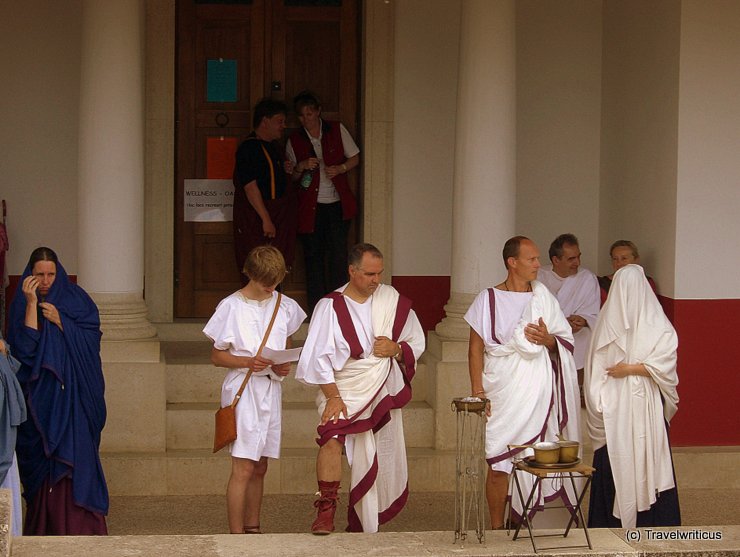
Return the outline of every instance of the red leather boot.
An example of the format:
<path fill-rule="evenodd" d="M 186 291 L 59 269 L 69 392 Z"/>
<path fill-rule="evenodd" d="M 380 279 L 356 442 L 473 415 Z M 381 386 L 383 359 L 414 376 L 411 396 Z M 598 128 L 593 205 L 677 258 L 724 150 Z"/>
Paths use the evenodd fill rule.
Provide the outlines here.
<path fill-rule="evenodd" d="M 317 517 L 313 523 L 311 530 L 314 535 L 327 535 L 334 531 L 334 519 L 338 498 L 338 492 L 340 485 L 339 481 L 333 482 L 318 481 L 319 489 L 317 495 L 320 497 L 313 503 L 317 510 Z"/>

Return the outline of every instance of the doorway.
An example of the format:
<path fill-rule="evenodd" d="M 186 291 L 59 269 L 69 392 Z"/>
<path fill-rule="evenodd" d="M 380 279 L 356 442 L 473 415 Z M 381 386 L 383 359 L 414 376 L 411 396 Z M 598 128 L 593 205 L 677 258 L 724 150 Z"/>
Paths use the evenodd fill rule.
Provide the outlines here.
<path fill-rule="evenodd" d="M 231 222 L 185 222 L 184 183 L 190 179 L 225 178 L 226 164 L 221 164 L 221 175 L 214 163 L 213 145 L 238 145 L 251 131 L 251 108 L 265 95 L 287 103 L 290 109 L 293 96 L 301 90 L 310 89 L 322 99 L 324 119 L 341 121 L 359 144 L 360 24 L 359 0 L 235 0 L 218 2 L 206 0 L 177 0 L 175 204 L 174 317 L 179 318 L 205 318 L 211 315 L 218 301 L 240 287 L 240 277 L 235 264 Z M 284 283 L 284 292 L 305 306 L 305 279 L 303 257 L 298 243 L 294 268 Z M 291 110 L 288 115 L 289 134 L 299 123 Z M 351 188 L 358 194 L 358 172 L 350 173 Z M 357 239 L 357 223 L 350 232 L 350 243 Z"/>

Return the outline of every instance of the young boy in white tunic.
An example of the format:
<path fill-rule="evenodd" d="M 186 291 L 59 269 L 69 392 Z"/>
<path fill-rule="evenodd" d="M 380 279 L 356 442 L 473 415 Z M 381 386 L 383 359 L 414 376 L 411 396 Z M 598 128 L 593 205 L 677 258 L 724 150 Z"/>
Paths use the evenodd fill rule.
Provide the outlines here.
<path fill-rule="evenodd" d="M 281 381 L 290 372 L 290 363 L 278 365 L 257 353 L 272 316 L 278 297 L 276 288 L 286 275 L 286 267 L 282 254 L 273 246 L 258 246 L 250 252 L 242 270 L 250 281 L 244 287 L 222 300 L 203 331 L 214 343 L 210 359 L 215 366 L 230 368 L 222 385 L 221 406 L 231 404 L 249 368 L 253 373 L 236 407 L 237 439 L 230 446 L 232 469 L 227 489 L 227 514 L 231 533 L 260 533 L 260 516 L 264 479 L 267 468 L 267 458 L 279 458 L 281 429 Z M 292 298 L 282 296 L 279 309 L 265 346 L 274 349 L 283 349 L 290 346 L 290 336 L 298 330 L 307 315 Z"/>

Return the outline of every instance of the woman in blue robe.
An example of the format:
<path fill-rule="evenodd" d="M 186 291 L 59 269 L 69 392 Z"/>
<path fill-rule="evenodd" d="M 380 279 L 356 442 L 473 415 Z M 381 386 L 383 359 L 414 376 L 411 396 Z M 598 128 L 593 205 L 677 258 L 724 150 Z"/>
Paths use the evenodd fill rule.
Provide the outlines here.
<path fill-rule="evenodd" d="M 27 508 L 24 530 L 25 535 L 106 535 L 107 530 L 105 519 L 109 505 L 108 492 L 98 453 L 102 429 L 105 423 L 104 381 L 100 356 L 100 325 L 97 307 L 85 291 L 70 281 L 55 252 L 42 246 L 32 252 L 10 308 L 8 339 L 21 366 L 17 376 L 23 390 L 29 417 L 19 428 L 16 449 Z"/>

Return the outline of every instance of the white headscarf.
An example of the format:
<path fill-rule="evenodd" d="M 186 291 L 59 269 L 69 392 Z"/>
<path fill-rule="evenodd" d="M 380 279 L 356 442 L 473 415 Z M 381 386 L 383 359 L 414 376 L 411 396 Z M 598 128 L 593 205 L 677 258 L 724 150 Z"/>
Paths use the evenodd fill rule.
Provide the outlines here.
<path fill-rule="evenodd" d="M 634 527 L 637 512 L 647 510 L 655 501 L 656 493 L 674 487 L 670 450 L 664 423 L 675 415 L 678 403 L 676 366 L 678 341 L 675 330 L 665 315 L 640 266 L 628 265 L 616 272 L 605 304 L 601 311 L 592 339 L 585 367 L 585 385 L 588 429 L 595 450 L 607 444 L 616 490 L 614 515 L 622 519 L 623 528 Z M 651 377 L 632 375 L 622 378 L 609 377 L 605 370 L 621 362 L 644 365 Z"/>
<path fill-rule="evenodd" d="M 645 276 L 642 266 L 632 264 L 619 269 L 614 276 L 607 300 L 602 309 L 594 332 L 591 350 L 591 355 L 604 350 L 610 343 L 614 343 L 624 354 L 624 361 L 628 363 L 643 363 L 660 390 L 664 401 L 664 414 L 666 421 L 670 421 L 677 411 L 678 399 L 677 389 L 678 377 L 676 371 L 678 338 L 674 328 L 666 316 L 655 294 Z"/>

